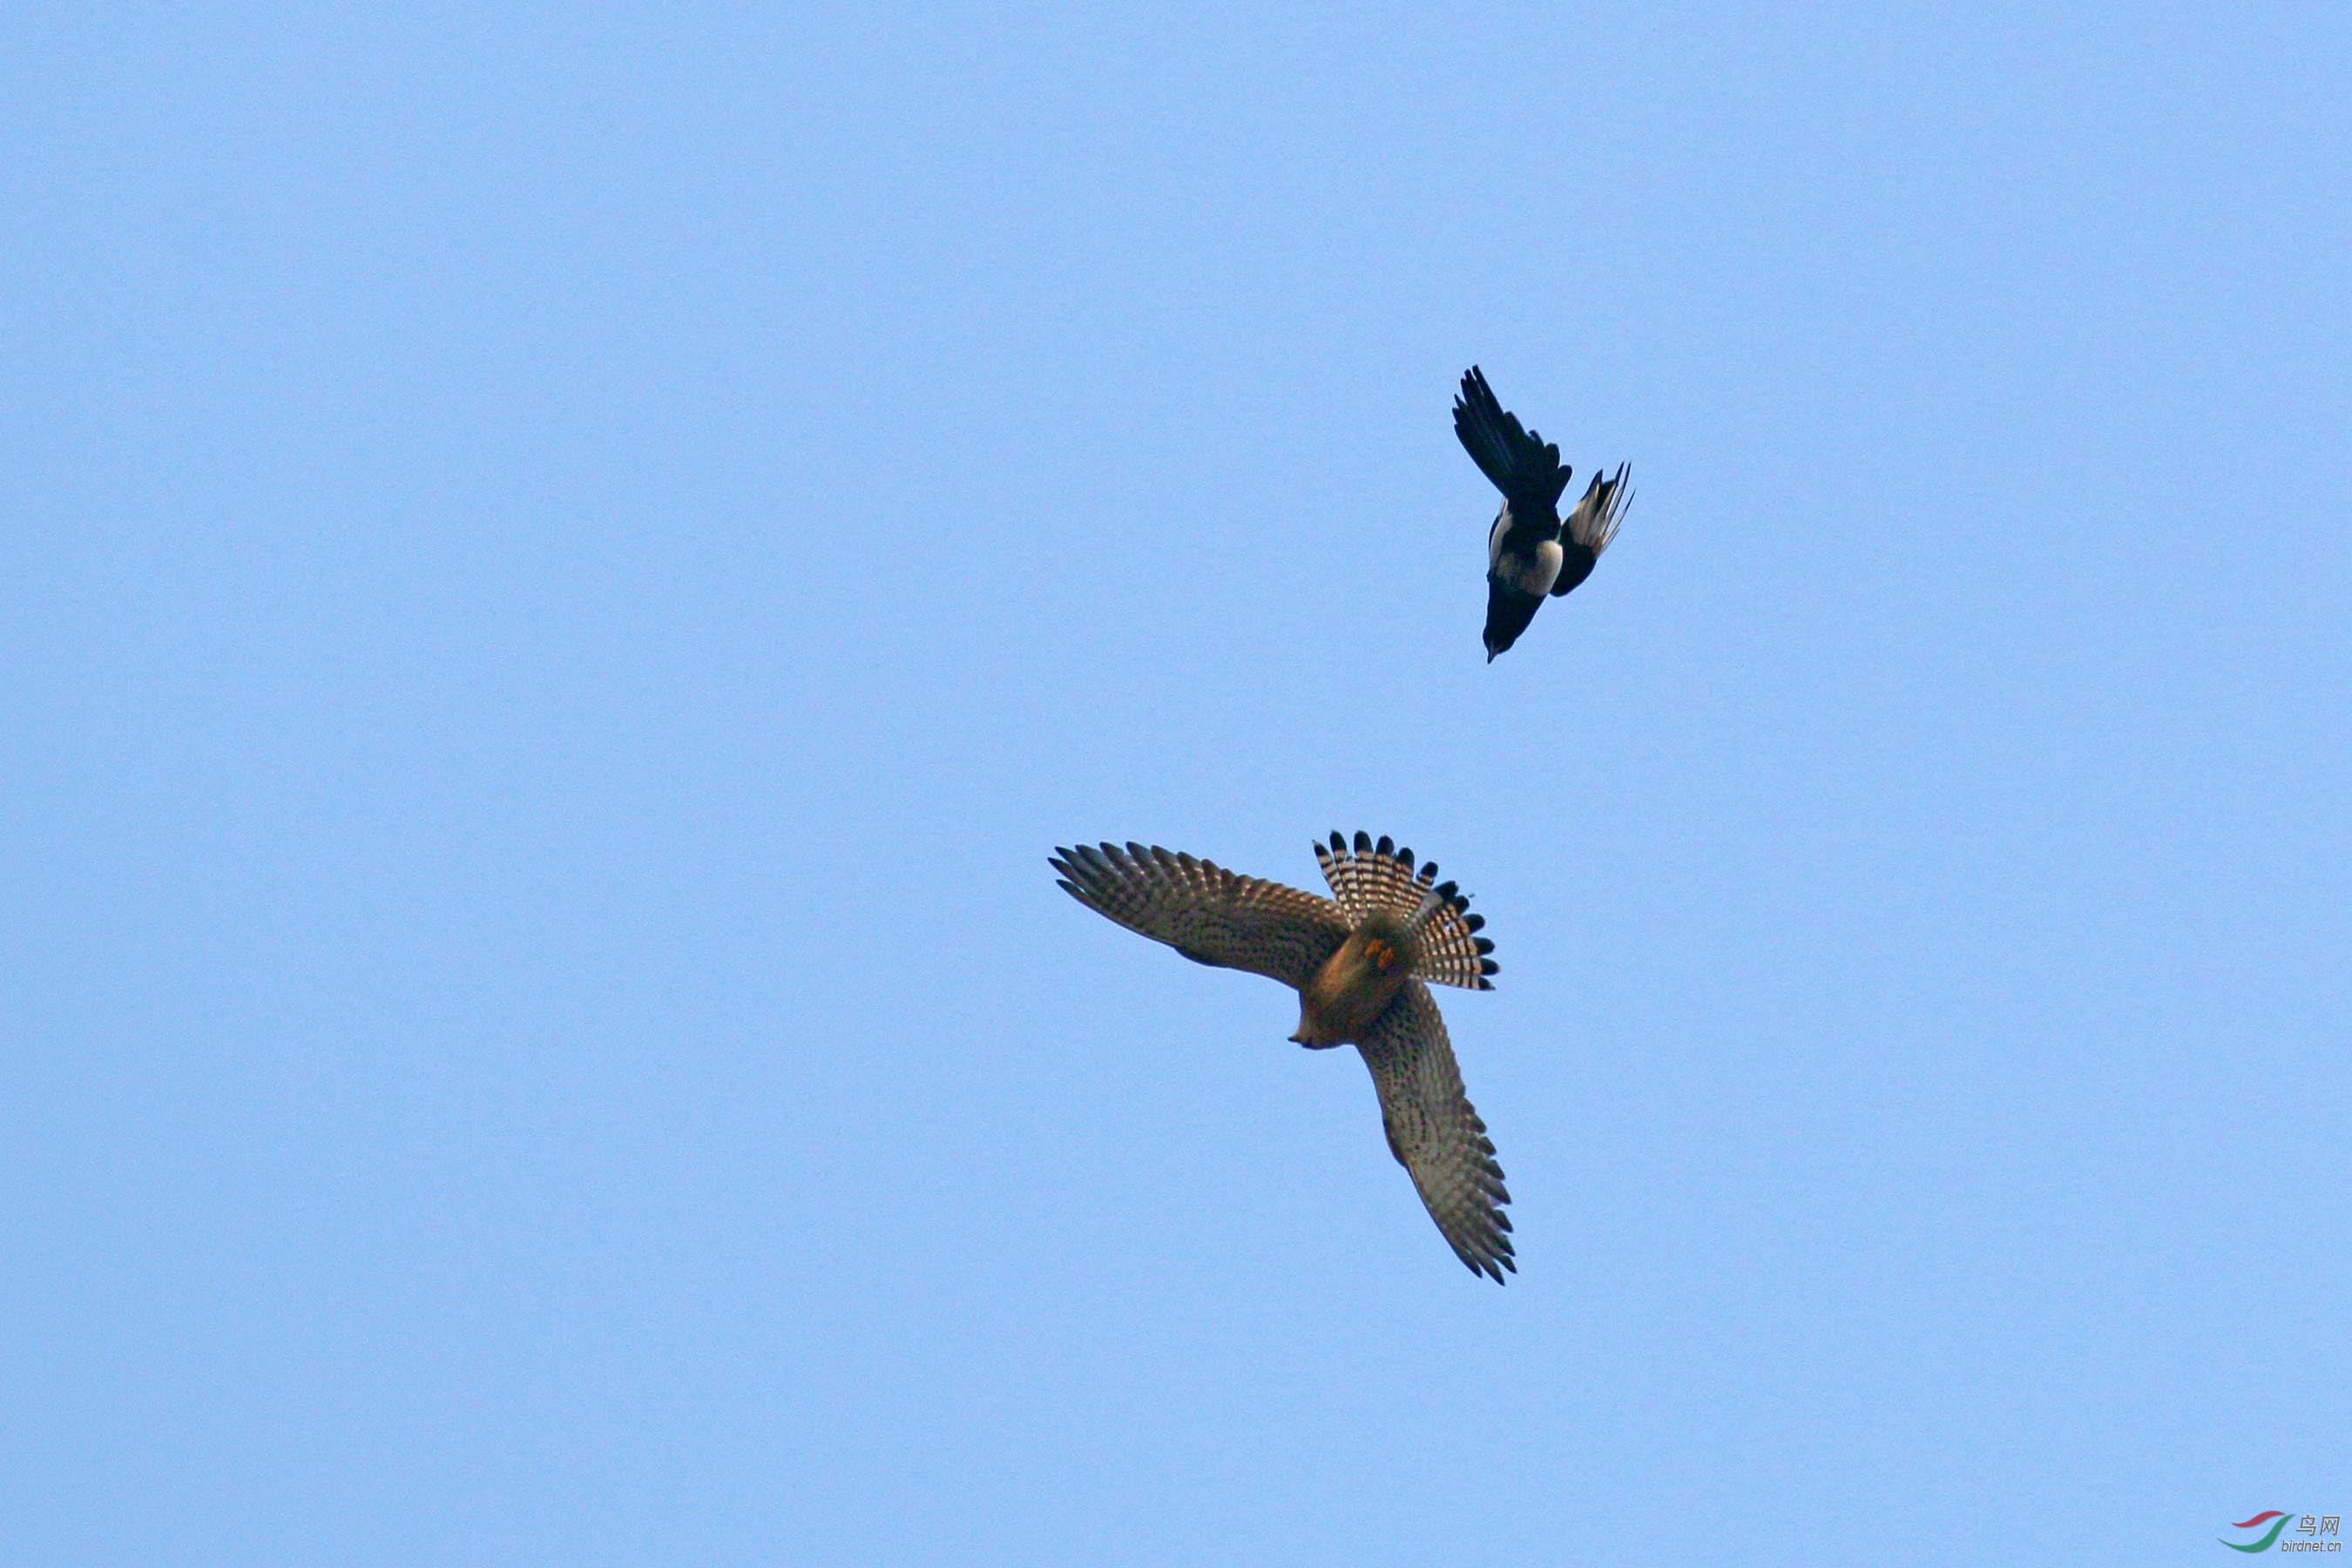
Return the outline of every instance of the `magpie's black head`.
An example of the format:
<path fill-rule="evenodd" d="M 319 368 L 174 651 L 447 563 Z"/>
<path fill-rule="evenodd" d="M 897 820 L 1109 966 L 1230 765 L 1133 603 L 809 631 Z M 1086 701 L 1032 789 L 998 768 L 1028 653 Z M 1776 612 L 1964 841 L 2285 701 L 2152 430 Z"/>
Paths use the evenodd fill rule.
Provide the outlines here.
<path fill-rule="evenodd" d="M 1489 579 L 1489 608 L 1482 638 L 1489 662 L 1511 647 L 1528 627 L 1543 601 L 1542 595 L 1528 595 Z"/>

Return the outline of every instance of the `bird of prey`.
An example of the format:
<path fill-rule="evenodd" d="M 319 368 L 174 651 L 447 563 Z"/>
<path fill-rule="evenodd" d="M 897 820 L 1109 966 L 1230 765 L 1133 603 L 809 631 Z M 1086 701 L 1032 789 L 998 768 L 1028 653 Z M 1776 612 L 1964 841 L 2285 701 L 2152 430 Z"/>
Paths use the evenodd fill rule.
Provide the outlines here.
<path fill-rule="evenodd" d="M 1516 1271 L 1503 1175 L 1484 1124 L 1465 1095 L 1446 1030 L 1425 982 L 1487 991 L 1497 967 L 1482 924 L 1453 881 L 1437 883 L 1435 862 L 1415 866 L 1412 851 L 1358 832 L 1351 846 L 1336 832 L 1314 849 L 1333 895 L 1330 899 L 1232 872 L 1195 857 L 1133 844 L 1057 848 L 1051 861 L 1063 889 L 1089 908 L 1205 965 L 1240 969 L 1272 978 L 1300 992 L 1302 1011 L 1293 1040 L 1312 1049 L 1355 1044 L 1371 1072 L 1389 1146 L 1459 1259 L 1501 1284 L 1505 1269 Z"/>
<path fill-rule="evenodd" d="M 1557 449 L 1502 408 L 1477 365 L 1465 375 L 1454 405 L 1454 428 L 1464 447 L 1505 499 L 1489 535 L 1488 607 L 1483 639 L 1489 661 L 1512 646 L 1528 626 L 1546 596 L 1563 596 L 1587 578 L 1613 537 L 1631 496 L 1624 487 L 1631 469 L 1622 463 L 1612 477 L 1596 474 L 1563 525 L 1557 508 L 1572 474 Z"/>

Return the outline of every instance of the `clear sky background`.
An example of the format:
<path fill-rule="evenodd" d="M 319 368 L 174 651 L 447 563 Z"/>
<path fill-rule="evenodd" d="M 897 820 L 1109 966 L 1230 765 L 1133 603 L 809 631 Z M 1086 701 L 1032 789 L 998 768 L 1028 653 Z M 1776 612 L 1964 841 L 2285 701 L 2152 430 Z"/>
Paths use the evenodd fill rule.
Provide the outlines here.
<path fill-rule="evenodd" d="M 2352 1514 L 2352 22 L 2339 5 L 1365 7 L 50 7 L 19 10 L 0 49 L 4 1029 L 0 1133 L 0 1552 L 21 1563 L 2220 1563 L 2226 1522 L 2269 1508 Z M 1286 1045 L 1295 1000 L 1119 931 L 1055 889 L 1052 845 L 1135 837 L 1311 886 L 1310 839 L 1333 828 L 1393 833 L 1464 881 L 1499 943 L 1499 990 L 1442 1000 L 1511 1181 L 1523 1271 L 1499 1290 L 1454 1262 L 1386 1151 L 1360 1063 Z M 1454 441 L 1448 398 L 1472 361 L 1578 468 L 1631 460 L 1639 496 L 1600 572 L 1490 668 L 1478 648 L 1490 489 Z"/>

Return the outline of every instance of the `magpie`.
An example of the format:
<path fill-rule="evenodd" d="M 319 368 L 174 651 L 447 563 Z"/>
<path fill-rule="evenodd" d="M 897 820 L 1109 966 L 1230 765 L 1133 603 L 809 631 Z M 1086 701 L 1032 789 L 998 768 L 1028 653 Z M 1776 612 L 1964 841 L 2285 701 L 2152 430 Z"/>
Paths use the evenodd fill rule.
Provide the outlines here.
<path fill-rule="evenodd" d="M 1489 662 L 1512 646 L 1528 627 L 1546 596 L 1563 596 L 1587 579 L 1614 535 L 1632 493 L 1625 489 L 1631 468 L 1622 463 L 1612 476 L 1595 475 L 1563 525 L 1558 508 L 1572 473 L 1553 446 L 1501 406 L 1479 367 L 1474 365 L 1465 375 L 1454 405 L 1454 429 L 1465 449 L 1505 498 L 1489 536 L 1488 606 L 1483 639 Z"/>

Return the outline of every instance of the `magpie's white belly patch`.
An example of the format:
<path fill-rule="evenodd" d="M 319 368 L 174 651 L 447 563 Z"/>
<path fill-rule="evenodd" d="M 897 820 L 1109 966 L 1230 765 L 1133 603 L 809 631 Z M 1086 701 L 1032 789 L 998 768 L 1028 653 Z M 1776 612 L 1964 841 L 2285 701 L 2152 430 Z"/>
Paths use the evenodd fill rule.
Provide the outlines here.
<path fill-rule="evenodd" d="M 1548 541 L 1538 544 L 1530 554 L 1498 560 L 1494 574 L 1496 581 L 1536 598 L 1546 595 L 1559 574 L 1563 561 L 1563 549 L 1557 542 Z"/>

